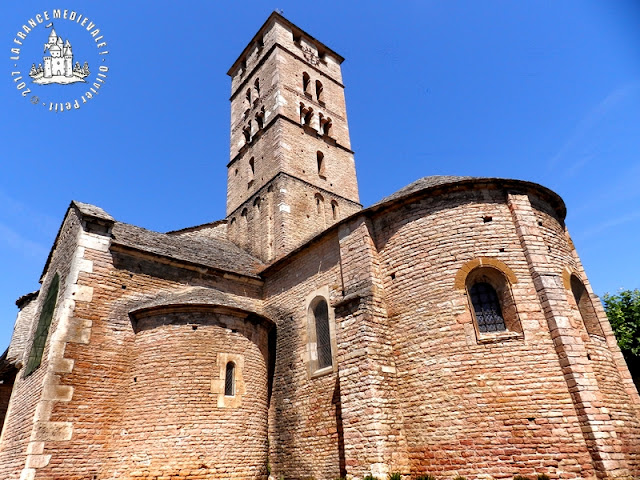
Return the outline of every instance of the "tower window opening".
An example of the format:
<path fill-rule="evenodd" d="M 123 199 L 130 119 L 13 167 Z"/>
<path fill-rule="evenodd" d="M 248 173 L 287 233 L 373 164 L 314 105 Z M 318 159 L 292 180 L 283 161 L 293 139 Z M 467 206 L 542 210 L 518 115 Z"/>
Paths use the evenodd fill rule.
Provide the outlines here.
<path fill-rule="evenodd" d="M 323 117 L 322 114 L 319 114 L 320 120 L 320 127 L 321 133 L 325 136 L 329 136 L 331 132 L 332 122 L 331 118 L 329 117 Z"/>
<path fill-rule="evenodd" d="M 259 98 L 260 96 L 260 83 L 259 78 L 257 78 L 254 83 L 254 89 L 256 93 L 256 98 Z"/>
<path fill-rule="evenodd" d="M 311 80 L 309 74 L 305 72 L 303 72 L 303 92 L 308 95 L 310 95 L 310 90 L 309 92 Z"/>
<path fill-rule="evenodd" d="M 332 217 L 335 221 L 337 219 L 338 215 L 338 204 L 334 199 L 331 203 L 332 213 Z"/>
<path fill-rule="evenodd" d="M 316 97 L 318 102 L 323 102 L 324 100 L 323 90 L 323 86 L 321 82 L 317 79 L 315 83 L 316 89 Z"/>
<path fill-rule="evenodd" d="M 315 197 L 317 213 L 319 214 L 323 213 L 324 200 L 322 196 L 318 193 L 314 195 L 316 196 Z"/>
<path fill-rule="evenodd" d="M 248 88 L 246 92 L 246 99 L 248 103 L 249 107 L 251 107 L 252 101 L 252 95 L 251 88 Z"/>
<path fill-rule="evenodd" d="M 253 179 L 255 172 L 255 161 L 254 157 L 251 157 L 249 161 L 249 165 L 250 169 L 249 176 L 250 179 Z"/>
<path fill-rule="evenodd" d="M 257 196 L 253 203 L 253 206 L 259 211 L 260 211 L 261 203 L 261 198 Z"/>
<path fill-rule="evenodd" d="M 313 116 L 313 108 L 309 107 L 306 107 L 304 103 L 300 102 L 300 112 L 301 124 L 304 125 L 310 126 Z"/>
<path fill-rule="evenodd" d="M 235 396 L 235 363 L 229 361 L 226 366 L 225 373 L 225 396 Z"/>
<path fill-rule="evenodd" d="M 325 177 L 325 166 L 324 155 L 321 151 L 317 151 L 317 167 L 318 175 L 322 177 Z"/>
<path fill-rule="evenodd" d="M 249 122 L 243 129 L 243 134 L 245 138 L 246 143 L 250 143 L 251 139 L 251 122 Z"/>
<path fill-rule="evenodd" d="M 255 117 L 258 128 L 260 130 L 264 127 L 264 121 L 265 111 L 263 106 L 262 109 L 257 113 L 256 113 Z"/>

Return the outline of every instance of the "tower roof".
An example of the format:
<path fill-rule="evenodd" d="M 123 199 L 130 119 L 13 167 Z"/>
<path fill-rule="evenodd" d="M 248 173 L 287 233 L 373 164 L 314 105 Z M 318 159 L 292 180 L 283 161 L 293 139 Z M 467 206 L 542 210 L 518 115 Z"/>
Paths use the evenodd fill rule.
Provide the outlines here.
<path fill-rule="evenodd" d="M 274 23 L 278 22 L 290 28 L 294 33 L 303 37 L 318 47 L 334 56 L 340 65 L 344 60 L 344 58 L 336 52 L 288 20 L 279 13 L 274 11 L 260 28 L 235 61 L 227 73 L 231 77 L 243 59 L 251 49 L 258 38 L 262 36 Z"/>

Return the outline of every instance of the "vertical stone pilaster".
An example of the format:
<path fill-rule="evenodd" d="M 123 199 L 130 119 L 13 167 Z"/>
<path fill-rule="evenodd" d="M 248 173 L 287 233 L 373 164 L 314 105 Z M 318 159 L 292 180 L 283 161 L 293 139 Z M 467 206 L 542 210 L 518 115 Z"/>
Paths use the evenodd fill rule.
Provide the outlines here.
<path fill-rule="evenodd" d="M 508 193 L 508 202 L 519 239 L 526 257 L 529 268 L 559 359 L 561 368 L 575 407 L 581 427 L 598 478 L 630 478 L 630 473 L 623 453 L 623 447 L 617 436 L 604 402 L 603 395 L 599 388 L 596 376 L 587 356 L 587 349 L 579 331 L 572 325 L 570 319 L 573 314 L 567 298 L 562 278 L 562 272 L 556 270 L 547 257 L 547 250 L 542 236 L 538 228 L 534 212 L 527 194 Z"/>
<path fill-rule="evenodd" d="M 371 224 L 362 217 L 340 228 L 339 238 L 344 297 L 334 305 L 337 325 L 338 361 L 346 464 L 348 473 L 359 479 L 368 473 L 384 479 L 390 471 L 408 472 L 408 458 L 401 413 L 396 406 L 396 369 L 389 332 L 387 312 L 380 280 L 377 254 L 371 234 Z"/>

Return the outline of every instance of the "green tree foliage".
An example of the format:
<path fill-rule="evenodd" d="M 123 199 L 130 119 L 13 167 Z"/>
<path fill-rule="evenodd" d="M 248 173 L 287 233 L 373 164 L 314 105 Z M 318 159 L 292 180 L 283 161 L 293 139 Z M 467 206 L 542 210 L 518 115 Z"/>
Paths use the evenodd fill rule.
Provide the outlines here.
<path fill-rule="evenodd" d="M 605 309 L 618 343 L 628 365 L 631 374 L 637 387 L 640 389 L 640 289 L 633 290 L 624 290 L 616 295 L 605 294 L 603 298 Z"/>
<path fill-rule="evenodd" d="M 624 353 L 640 357 L 640 290 L 636 289 L 634 290 L 624 290 L 616 295 L 605 294 L 603 298 L 606 312 L 617 339 L 619 346 Z"/>

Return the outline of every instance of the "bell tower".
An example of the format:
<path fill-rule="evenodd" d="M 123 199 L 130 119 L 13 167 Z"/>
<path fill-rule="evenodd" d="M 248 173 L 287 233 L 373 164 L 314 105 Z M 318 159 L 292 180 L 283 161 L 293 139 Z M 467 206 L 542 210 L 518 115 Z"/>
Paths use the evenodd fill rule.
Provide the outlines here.
<path fill-rule="evenodd" d="M 353 152 L 350 143 L 341 70 L 342 57 L 274 11 L 227 73 L 232 77 L 230 161 L 228 165 L 227 212 L 228 238 L 266 262 L 287 254 L 334 223 L 362 208 L 359 199 Z"/>

